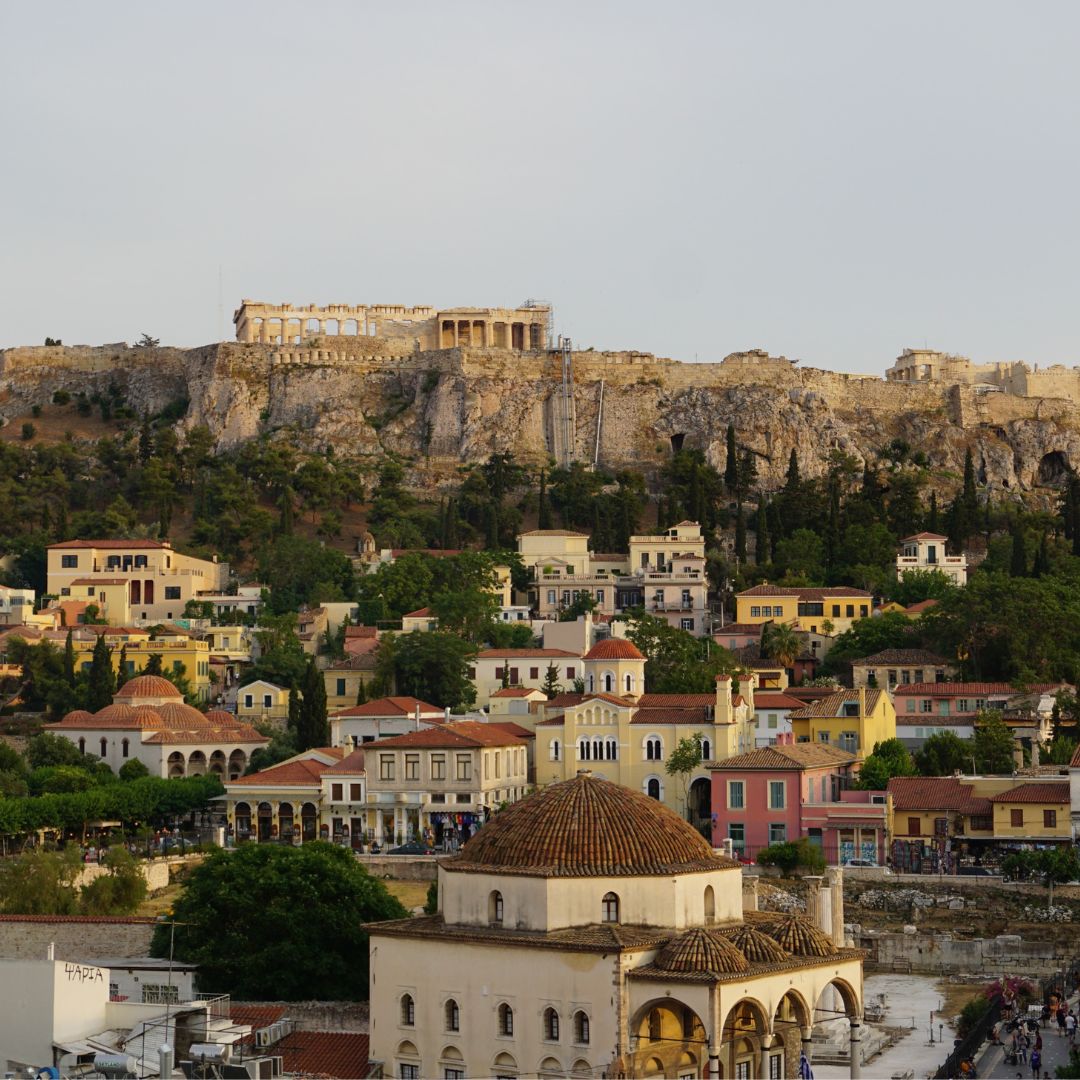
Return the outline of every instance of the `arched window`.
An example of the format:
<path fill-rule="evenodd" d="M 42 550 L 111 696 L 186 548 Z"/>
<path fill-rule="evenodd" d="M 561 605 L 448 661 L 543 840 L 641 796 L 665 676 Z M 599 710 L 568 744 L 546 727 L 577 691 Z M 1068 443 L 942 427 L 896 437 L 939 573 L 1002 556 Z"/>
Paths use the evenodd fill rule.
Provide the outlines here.
<path fill-rule="evenodd" d="M 560 1037 L 559 1018 L 558 1012 L 554 1008 L 550 1007 L 544 1011 L 543 1018 L 543 1023 L 544 1039 L 548 1041 L 558 1041 Z"/>
<path fill-rule="evenodd" d="M 657 1009 L 652 1009 L 649 1014 L 648 1019 L 648 1037 L 650 1042 L 656 1042 L 661 1040 L 662 1036 L 662 1024 L 660 1011 Z"/>
<path fill-rule="evenodd" d="M 708 738 L 702 740 L 701 745 L 701 752 L 702 760 L 705 761 L 711 760 L 711 742 Z"/>
<path fill-rule="evenodd" d="M 683 1039 L 690 1040 L 694 1038 L 696 1023 L 696 1016 L 692 1009 L 688 1007 L 683 1007 L 682 1014 L 682 1023 Z"/>
<path fill-rule="evenodd" d="M 605 758 L 608 760 L 617 760 L 617 740 L 613 737 L 608 737 L 605 741 Z"/>
<path fill-rule="evenodd" d="M 507 1003 L 501 1003 L 498 1009 L 498 1034 L 504 1036 L 513 1036 L 514 1032 L 514 1021 L 513 1010 Z"/>
<path fill-rule="evenodd" d="M 104 758 L 107 754 L 107 738 L 101 738 L 99 743 L 100 747 L 100 757 Z"/>
<path fill-rule="evenodd" d="M 489 922 L 494 925 L 501 925 L 503 921 L 504 909 L 504 904 L 501 892 L 496 890 L 491 893 L 489 897 Z"/>
<path fill-rule="evenodd" d="M 125 737 L 122 740 L 122 754 L 123 758 L 129 758 L 129 739 Z"/>
<path fill-rule="evenodd" d="M 712 885 L 705 887 L 704 896 L 704 914 L 706 923 L 709 924 L 715 922 L 715 895 Z"/>
<path fill-rule="evenodd" d="M 450 999 L 446 1002 L 445 1009 L 445 1016 L 446 1030 L 449 1032 L 458 1032 L 460 1029 L 460 1012 L 458 1004 L 454 999 Z"/>
<path fill-rule="evenodd" d="M 583 1011 L 578 1010 L 574 1017 L 574 1042 L 583 1045 L 588 1044 L 590 1040 L 590 1023 L 588 1015 Z"/>
<path fill-rule="evenodd" d="M 80 737 L 78 741 L 78 746 L 80 753 L 85 753 L 85 749 L 86 741 L 84 737 Z"/>
<path fill-rule="evenodd" d="M 614 691 L 614 675 L 610 672 L 605 672 L 603 676 L 603 687 L 605 692 L 610 693 Z"/>
<path fill-rule="evenodd" d="M 553 739 L 550 745 L 549 752 L 550 760 L 556 761 L 560 761 L 560 756 L 561 748 L 559 739 Z"/>
<path fill-rule="evenodd" d="M 645 755 L 647 760 L 662 760 L 662 743 L 658 735 L 649 735 L 645 741 Z"/>
<path fill-rule="evenodd" d="M 407 993 L 401 997 L 401 1024 L 404 1026 L 415 1026 L 415 1003 L 413 997 Z"/>
<path fill-rule="evenodd" d="M 662 800 L 662 792 L 661 781 L 655 777 L 647 779 L 646 793 L 649 797 L 658 800 Z"/>
<path fill-rule="evenodd" d="M 595 688 L 594 685 L 594 676 L 591 672 L 588 677 L 588 692 L 593 692 Z"/>
<path fill-rule="evenodd" d="M 634 691 L 634 677 L 632 673 L 627 673 L 624 680 L 625 690 L 628 694 Z"/>
<path fill-rule="evenodd" d="M 582 737 L 578 743 L 578 759 L 583 761 L 590 760 L 590 743 L 587 737 Z"/>
<path fill-rule="evenodd" d="M 593 760 L 603 760 L 604 756 L 604 740 L 600 737 L 595 737 L 593 740 Z"/>
<path fill-rule="evenodd" d="M 604 895 L 602 899 L 602 921 L 605 923 L 619 923 L 619 898 L 615 893 L 609 892 Z"/>

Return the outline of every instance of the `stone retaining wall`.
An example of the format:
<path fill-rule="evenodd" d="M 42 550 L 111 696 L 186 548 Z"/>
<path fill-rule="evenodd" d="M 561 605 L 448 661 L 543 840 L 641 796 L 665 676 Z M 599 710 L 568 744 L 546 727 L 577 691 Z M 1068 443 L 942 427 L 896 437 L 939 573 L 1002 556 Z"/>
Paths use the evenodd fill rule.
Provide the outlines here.
<path fill-rule="evenodd" d="M 91 961 L 103 958 L 148 956 L 156 920 L 149 918 L 127 917 L 57 916 L 30 916 L 0 915 L 0 959 L 46 959 L 50 943 L 55 944 L 55 958 L 59 960 Z"/>

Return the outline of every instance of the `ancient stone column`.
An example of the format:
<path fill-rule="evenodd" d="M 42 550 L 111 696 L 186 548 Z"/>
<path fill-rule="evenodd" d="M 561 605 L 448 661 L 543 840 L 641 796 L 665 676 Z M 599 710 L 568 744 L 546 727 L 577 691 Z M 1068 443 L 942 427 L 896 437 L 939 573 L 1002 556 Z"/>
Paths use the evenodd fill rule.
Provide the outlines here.
<path fill-rule="evenodd" d="M 857 1018 L 851 1017 L 850 1022 L 850 1073 L 851 1080 L 860 1080 L 861 1076 L 862 1053 L 861 1048 L 861 1026 Z"/>
<path fill-rule="evenodd" d="M 742 905 L 743 911 L 758 911 L 758 881 L 757 877 L 744 875 L 742 882 Z"/>
<path fill-rule="evenodd" d="M 769 1069 L 769 1055 L 768 1051 L 772 1044 L 773 1036 L 769 1034 L 766 1034 L 761 1037 L 761 1051 L 759 1061 L 759 1070 L 758 1074 L 759 1080 L 770 1080 Z"/>

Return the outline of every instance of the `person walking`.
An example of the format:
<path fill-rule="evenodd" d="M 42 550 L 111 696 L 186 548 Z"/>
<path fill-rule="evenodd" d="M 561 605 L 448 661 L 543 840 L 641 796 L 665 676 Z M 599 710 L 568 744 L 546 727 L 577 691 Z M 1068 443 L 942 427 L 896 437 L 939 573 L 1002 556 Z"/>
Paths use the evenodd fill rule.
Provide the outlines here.
<path fill-rule="evenodd" d="M 1030 1062 L 1032 1070 L 1032 1075 L 1035 1080 L 1039 1080 L 1040 1068 L 1042 1060 L 1041 1052 L 1037 1049 L 1032 1049 L 1030 1057 Z"/>
<path fill-rule="evenodd" d="M 1059 1037 L 1064 1038 L 1066 1031 L 1066 1007 L 1063 1001 L 1059 1003 L 1057 1011 L 1057 1020 Z"/>

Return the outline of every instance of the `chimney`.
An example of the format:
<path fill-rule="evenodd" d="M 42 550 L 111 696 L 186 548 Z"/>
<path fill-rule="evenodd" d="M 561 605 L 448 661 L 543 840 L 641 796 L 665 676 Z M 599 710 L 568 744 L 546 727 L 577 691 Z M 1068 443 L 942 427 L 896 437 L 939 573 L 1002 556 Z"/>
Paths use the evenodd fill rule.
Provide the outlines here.
<path fill-rule="evenodd" d="M 714 723 L 719 724 L 730 724 L 732 720 L 732 706 L 731 675 L 721 674 L 716 677 L 716 695 Z"/>
<path fill-rule="evenodd" d="M 420 730 L 420 726 L 421 722 L 420 717 L 420 704 L 417 700 L 415 707 L 414 715 L 415 723 L 415 730 Z"/>
<path fill-rule="evenodd" d="M 755 672 L 751 672 L 740 684 L 740 691 L 746 702 L 750 713 L 750 719 L 753 719 L 754 709 L 754 694 L 759 682 L 759 675 Z"/>
<path fill-rule="evenodd" d="M 51 961 L 55 960 L 55 942 L 50 941 L 47 948 L 47 959 Z"/>
<path fill-rule="evenodd" d="M 444 723 L 450 723 L 451 717 L 451 708 L 447 705 L 444 709 Z"/>
<path fill-rule="evenodd" d="M 859 715 L 860 719 L 864 718 L 866 714 L 866 690 L 865 686 L 860 686 L 858 694 L 858 701 Z"/>
<path fill-rule="evenodd" d="M 758 877 L 744 874 L 742 877 L 742 908 L 744 913 L 748 911 L 757 911 L 759 903 L 758 892 Z"/>

